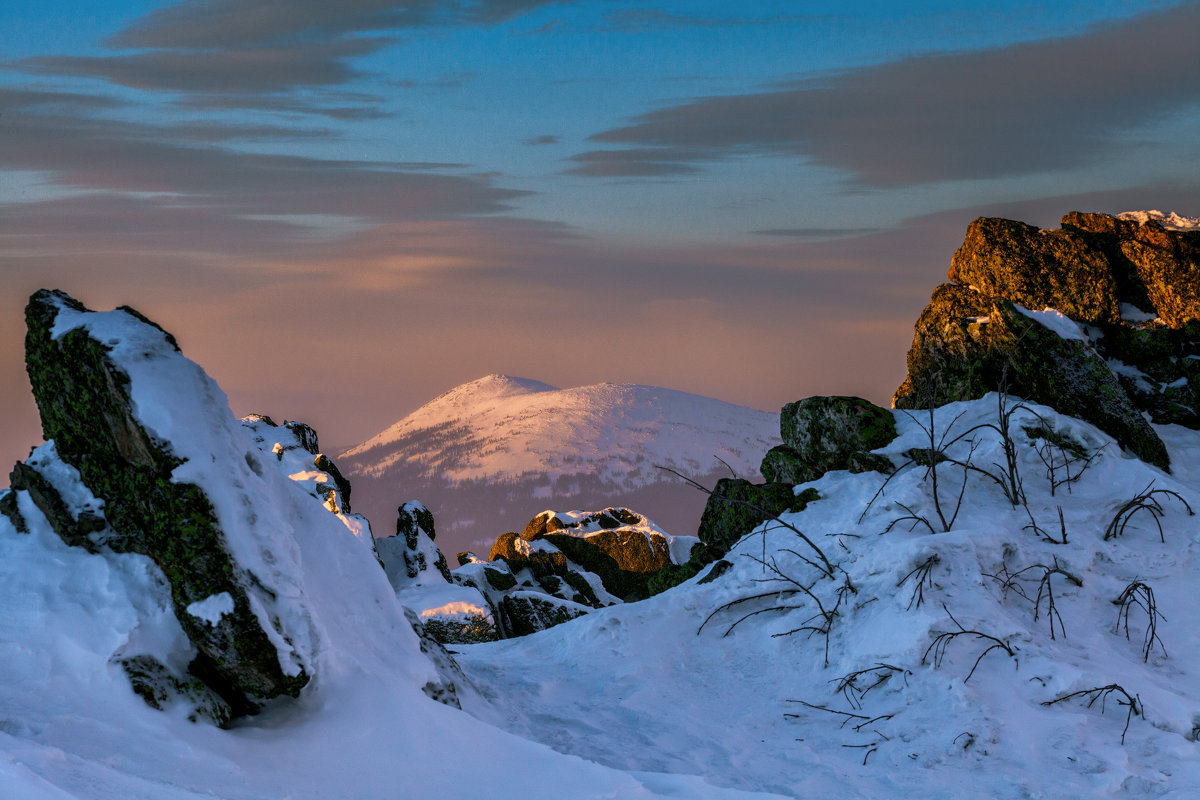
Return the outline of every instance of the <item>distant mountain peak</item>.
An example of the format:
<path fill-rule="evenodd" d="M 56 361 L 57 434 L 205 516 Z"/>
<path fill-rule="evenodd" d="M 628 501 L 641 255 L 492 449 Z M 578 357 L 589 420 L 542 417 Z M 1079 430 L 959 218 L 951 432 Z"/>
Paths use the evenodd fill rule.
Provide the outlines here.
<path fill-rule="evenodd" d="M 563 390 L 532 379 L 492 374 L 453 388 L 339 457 L 380 531 L 398 500 L 415 497 L 427 503 L 452 537 L 472 535 L 474 540 L 460 542 L 463 550 L 477 546 L 475 540 L 490 541 L 545 507 L 624 503 L 667 523 L 674 533 L 691 533 L 697 523 L 704 499 L 658 466 L 696 477 L 710 476 L 726 462 L 741 476 L 758 479 L 760 454 L 779 442 L 779 415 L 667 388 L 606 382 Z M 696 511 L 681 518 L 650 499 L 651 489 L 669 484 L 684 495 L 659 502 Z"/>

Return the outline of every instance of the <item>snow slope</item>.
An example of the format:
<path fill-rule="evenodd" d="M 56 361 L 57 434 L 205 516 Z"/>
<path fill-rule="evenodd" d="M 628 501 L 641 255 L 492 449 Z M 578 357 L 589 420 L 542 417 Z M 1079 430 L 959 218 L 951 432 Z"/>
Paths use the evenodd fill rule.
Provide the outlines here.
<path fill-rule="evenodd" d="M 338 464 L 354 484 L 354 505 L 372 519 L 377 535 L 392 529 L 398 504 L 416 498 L 429 507 L 437 519 L 439 544 L 451 559 L 458 550 L 487 549 L 499 533 L 521 529 L 537 513 L 548 508 L 598 508 L 623 504 L 651 517 L 673 533 L 694 534 L 705 498 L 656 466 L 667 466 L 689 476 L 729 475 L 720 458 L 741 476 L 757 479 L 761 456 L 779 441 L 779 416 L 683 392 L 647 386 L 607 384 L 564 389 L 525 379 L 492 374 L 445 393 L 367 441 L 339 455 Z"/>
<path fill-rule="evenodd" d="M 135 695 L 115 656 L 184 648 L 163 577 L 151 560 L 140 555 L 92 554 L 67 546 L 54 534 L 26 491 L 15 496 L 29 532 L 18 532 L 6 515 L 0 520 L 0 797 L 105 800 L 200 798 L 307 798 L 542 797 L 646 798 L 664 796 L 735 797 L 693 777 L 627 774 L 521 739 L 427 697 L 421 687 L 442 677 L 424 650 L 361 529 L 329 511 L 312 489 L 312 474 L 298 473 L 254 440 L 255 430 L 232 417 L 225 394 L 199 367 L 176 353 L 162 332 L 121 312 L 62 312 L 55 333 L 81 326 L 112 348 L 109 356 L 130 376 L 134 413 L 150 434 L 168 443 L 183 460 L 173 478 L 200 485 L 210 498 L 230 550 L 259 583 L 269 617 L 290 639 L 279 646 L 280 664 L 301 663 L 313 678 L 296 701 L 280 701 L 228 731 L 190 721 L 180 703 L 156 712 Z M 222 613 L 219 596 L 195 608 L 202 616 Z M 83 505 L 96 504 L 80 489 L 66 495 Z M 458 690 L 466 702 L 479 702 L 465 683 Z M 54 458 L 49 444 L 38 455 L 44 463 Z"/>
<path fill-rule="evenodd" d="M 923 467 L 909 467 L 891 480 L 864 518 L 859 517 L 886 479 L 876 473 L 830 473 L 812 484 L 823 498 L 785 520 L 807 535 L 837 565 L 830 580 L 797 556 L 820 562 L 794 532 L 777 525 L 741 541 L 728 574 L 706 586 L 692 582 L 640 603 L 608 608 L 534 636 L 461 648 L 460 661 L 492 705 L 479 713 L 516 733 L 620 769 L 699 774 L 720 785 L 797 797 L 1046 798 L 1194 798 L 1200 795 L 1200 608 L 1195 601 L 1200 526 L 1178 498 L 1159 494 L 1163 543 L 1150 511 L 1137 512 L 1117 539 L 1105 540 L 1104 531 L 1122 503 L 1154 483 L 1200 510 L 1200 435 L 1178 427 L 1159 428 L 1176 466 L 1171 476 L 1122 454 L 1110 438 L 1089 425 L 1034 407 L 1049 424 L 1100 454 L 1078 482 L 1053 494 L 1035 443 L 1021 428 L 1041 422 L 1029 411 L 1012 416 L 1030 512 L 1049 537 L 1061 538 L 1057 508 L 1062 507 L 1068 543 L 1055 545 L 1027 528 L 1031 517 L 1010 505 L 994 482 L 972 472 L 960 514 L 949 532 L 942 532 Z M 1152 587 L 1157 601 L 1159 638 L 1144 661 L 1145 611 L 1135 605 L 1119 631 L 1117 597 L 1135 580 Z M 952 436 L 997 419 L 996 396 L 937 410 L 937 437 L 953 423 Z M 899 438 L 884 450 L 899 464 L 908 448 L 928 446 L 927 416 L 898 414 Z M 1089 695 L 1044 705 L 1065 694 L 1115 684 L 1125 688 L 1145 715 L 1130 717 L 1117 691 L 1088 705 Z M 993 470 L 1003 460 L 995 430 L 981 429 L 971 463 Z M 940 497 L 948 517 L 954 507 L 963 471 L 943 466 Z M 1049 577 L 1057 615 L 1052 629 L 1047 594 L 1038 595 L 1039 564 L 1064 570 Z M 955 621 L 1003 642 L 1013 655 L 972 634 L 938 640 L 958 630 Z M 816 597 L 833 615 L 827 645 Z M 907 519 L 908 510 L 931 520 L 937 534 Z M 722 605 L 763 592 L 769 596 L 721 610 Z M 949 451 L 963 459 L 971 446 L 962 440 Z M 920 564 L 932 566 L 917 592 Z M 871 669 L 844 687 L 845 675 Z"/>

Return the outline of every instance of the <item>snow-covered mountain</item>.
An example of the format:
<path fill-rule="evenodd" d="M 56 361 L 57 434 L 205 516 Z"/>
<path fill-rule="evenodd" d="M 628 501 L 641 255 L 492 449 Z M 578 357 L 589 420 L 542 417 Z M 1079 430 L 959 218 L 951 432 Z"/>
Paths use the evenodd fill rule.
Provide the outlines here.
<path fill-rule="evenodd" d="M 740 476 L 758 480 L 761 455 L 780 441 L 778 415 L 669 389 L 608 383 L 562 390 L 537 381 L 492 374 L 443 394 L 374 437 L 338 456 L 338 463 L 354 485 L 354 507 L 372 519 L 377 536 L 391 531 L 397 505 L 408 499 L 420 499 L 435 514 L 439 544 L 452 560 L 456 551 L 487 549 L 500 533 L 521 529 L 532 516 L 547 508 L 586 508 L 625 505 L 644 513 L 673 533 L 694 534 L 706 497 L 658 466 L 704 481 L 734 471 Z"/>

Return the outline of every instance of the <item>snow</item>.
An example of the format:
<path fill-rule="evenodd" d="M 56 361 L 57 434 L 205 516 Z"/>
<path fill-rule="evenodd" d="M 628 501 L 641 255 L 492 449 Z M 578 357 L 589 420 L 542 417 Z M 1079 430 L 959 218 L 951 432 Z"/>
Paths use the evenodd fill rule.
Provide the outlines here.
<path fill-rule="evenodd" d="M 187 459 L 177 477 L 203 485 L 239 558 L 276 596 L 264 613 L 279 614 L 293 652 L 316 676 L 297 701 L 279 703 L 225 731 L 186 719 L 186 709 L 151 710 L 135 695 L 113 659 L 140 652 L 188 656 L 158 568 L 146 557 L 69 548 L 54 535 L 26 491 L 15 495 L 30 532 L 22 535 L 0 514 L 0 797 L 64 800 L 234 800 L 403 797 L 646 798 L 844 797 L 849 798 L 1194 798 L 1200 782 L 1200 605 L 1195 602 L 1200 526 L 1187 508 L 1200 509 L 1200 433 L 1176 426 L 1156 426 L 1171 455 L 1171 474 L 1129 457 L 1105 432 L 1041 406 L 1006 404 L 998 394 L 917 414 L 897 412 L 898 438 L 880 451 L 901 465 L 911 449 L 947 440 L 950 455 L 996 474 L 1006 460 L 996 423 L 1007 414 L 1027 504 L 1013 507 L 991 477 L 940 464 L 938 495 L 925 468 L 909 464 L 894 474 L 833 472 L 810 484 L 822 498 L 784 518 L 830 558 L 834 577 L 821 577 L 813 551 L 793 530 L 767 522 L 733 549 L 730 572 L 707 584 L 695 579 L 648 600 L 601 609 L 533 636 L 455 648 L 467 679 L 458 685 L 463 711 L 431 701 L 419 687 L 437 677 L 372 551 L 275 454 L 232 416 L 216 384 L 140 327 L 103 315 L 66 321 L 114 343 L 114 356 L 131 372 L 138 417 Z M 1068 435 L 1095 457 L 1074 483 L 1063 484 L 1062 453 L 1025 428 Z M 1152 588 L 1161 618 L 1131 606 L 1127 636 L 1115 600 L 1136 581 Z M 1105 535 L 1125 502 L 1149 490 L 1159 507 L 1130 515 L 1120 536 Z M 1066 695 L 1117 684 L 1139 705 L 1134 717 L 1115 694 L 1092 704 Z M 44 446 L 38 469 L 71 481 Z M 447 584 L 446 608 L 468 601 Z M 216 614 L 222 601 L 209 597 L 203 612 Z"/>
<path fill-rule="evenodd" d="M 550 483 L 561 476 L 584 471 L 627 489 L 665 479 L 656 465 L 670 466 L 686 474 L 705 474 L 717 465 L 714 455 L 728 462 L 738 474 L 755 477 L 763 453 L 779 442 L 778 415 L 659 387 L 605 383 L 563 390 L 529 379 L 493 375 L 458 387 L 428 403 L 374 437 L 338 456 L 356 464 L 355 473 L 379 477 L 400 460 L 436 465 L 440 475 L 454 481 L 477 479 L 500 481 L 529 473 L 542 473 Z M 393 447 L 398 443 L 413 444 L 413 437 L 423 431 L 435 431 L 450 425 L 466 427 L 458 438 L 474 446 L 469 455 L 452 464 L 443 464 L 442 442 L 432 436 L 425 450 Z"/>
<path fill-rule="evenodd" d="M 1034 534 L 1024 508 L 1013 508 L 992 481 L 973 472 L 960 516 L 949 532 L 940 532 L 923 468 L 909 467 L 892 479 L 864 517 L 858 518 L 887 479 L 874 473 L 830 473 L 812 484 L 823 498 L 787 519 L 822 547 L 837 566 L 837 580 L 822 580 L 791 552 L 810 554 L 794 534 L 778 525 L 743 539 L 727 575 L 707 585 L 694 581 L 645 601 L 604 609 L 532 637 L 464 647 L 460 662 L 491 704 L 486 717 L 512 731 L 616 768 L 697 774 L 721 785 L 793 796 L 976 798 L 1060 797 L 1191 798 L 1200 782 L 1200 759 L 1193 729 L 1200 717 L 1200 612 L 1193 600 L 1200 530 L 1181 502 L 1162 494 L 1164 545 L 1148 511 L 1134 517 L 1123 536 L 1105 541 L 1104 531 L 1119 505 L 1148 486 L 1177 492 L 1199 509 L 1200 453 L 1193 430 L 1158 428 L 1171 451 L 1173 475 L 1125 456 L 1106 433 L 1037 405 L 1011 416 L 1031 514 L 1048 534 L 1059 537 L 1058 508 L 1062 508 L 1069 542 L 1056 545 Z M 1100 454 L 1077 483 L 1051 493 L 1047 470 L 1023 428 L 1045 423 Z M 851 582 L 829 636 L 828 664 L 823 636 L 787 632 L 813 623 L 816 605 L 799 594 L 718 610 L 723 604 L 788 584 L 764 583 L 763 553 L 833 608 L 844 579 Z M 1130 616 L 1130 639 L 1116 629 L 1116 598 L 1135 578 L 1152 585 L 1163 617 L 1158 630 L 1166 646 L 1143 661 L 1141 647 L 1147 616 L 1135 607 Z M 1079 587 L 1055 573 L 1051 585 L 1062 624 L 1051 633 L 1045 596 L 1035 605 L 1037 584 L 1017 581 L 1029 600 L 996 578 L 1036 564 L 1058 566 L 1083 580 Z M 997 420 L 997 395 L 936 410 L 936 436 L 950 426 L 955 434 Z M 1104 706 L 1072 700 L 1043 706 L 1063 694 L 1118 683 L 1144 704 L 1146 718 L 1134 717 L 1122 742 L 1126 711 L 1110 696 Z M 899 438 L 884 450 L 899 463 L 906 449 L 928 445 L 927 416 L 898 413 Z M 940 660 L 930 649 L 939 634 L 956 632 L 955 620 L 1007 643 L 1015 655 L 989 651 L 966 680 L 987 645 L 968 635 L 949 640 Z M 862 694 L 838 691 L 840 677 L 881 664 L 898 667 L 888 680 Z M 978 429 L 972 463 L 991 470 L 1004 461 L 994 429 Z M 908 508 L 932 519 L 937 533 L 903 523 L 886 530 Z M 919 604 L 911 570 L 937 556 Z M 961 475 L 943 471 L 942 502 L 952 507 Z M 773 602 L 795 610 L 738 618 Z M 963 440 L 951 452 L 962 459 L 971 447 Z"/>
<path fill-rule="evenodd" d="M 187 613 L 195 618 L 202 619 L 210 625 L 217 625 L 222 617 L 233 612 L 234 608 L 233 597 L 227 592 L 223 592 L 189 604 L 186 608 Z"/>
<path fill-rule="evenodd" d="M 1189 231 L 1200 230 L 1200 218 L 1183 216 L 1173 212 L 1166 213 L 1156 210 L 1122 212 L 1116 216 L 1120 219 L 1136 221 L 1140 224 L 1144 224 L 1148 221 L 1153 220 L 1157 222 L 1167 229 L 1177 231 Z"/>
<path fill-rule="evenodd" d="M 1024 315 L 1038 322 L 1055 333 L 1063 339 L 1070 340 L 1088 341 L 1088 337 L 1077 323 L 1055 309 L 1047 308 L 1041 311 L 1032 311 L 1018 304 L 1014 304 L 1015 308 Z"/>
<path fill-rule="evenodd" d="M 1144 311 L 1133 304 L 1125 303 L 1121 303 L 1119 307 L 1122 320 L 1129 323 L 1139 323 L 1154 322 L 1159 319 L 1157 313 Z"/>
<path fill-rule="evenodd" d="M 185 708 L 151 709 L 133 691 L 114 659 L 139 651 L 167 654 L 188 661 L 165 583 L 150 559 L 138 555 L 91 554 L 60 542 L 25 492 L 17 492 L 17 505 L 31 531 L 22 535 L 0 514 L 0 797 L 105 800 L 177 800 L 212 797 L 246 800 L 267 798 L 494 797 L 555 798 L 750 797 L 687 775 L 632 775 L 522 739 L 428 698 L 420 688 L 438 677 L 366 540 L 356 537 L 301 484 L 290 480 L 230 412 L 224 395 L 200 369 L 173 352 L 159 333 L 119 313 L 82 315 L 63 311 L 57 331 L 84 325 L 92 336 L 113 346 L 112 356 L 130 373 L 136 414 L 149 430 L 187 459 L 175 477 L 200 484 L 209 495 L 234 555 L 268 590 L 251 597 L 288 635 L 285 655 L 303 662 L 315 676 L 297 701 L 280 702 L 227 731 L 187 720 Z M 466 705 L 483 703 L 466 683 L 458 693 Z"/>

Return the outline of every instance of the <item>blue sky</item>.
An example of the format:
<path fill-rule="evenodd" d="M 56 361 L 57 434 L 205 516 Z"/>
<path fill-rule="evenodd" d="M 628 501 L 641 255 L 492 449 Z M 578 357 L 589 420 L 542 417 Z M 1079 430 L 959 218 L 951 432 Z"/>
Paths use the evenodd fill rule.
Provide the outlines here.
<path fill-rule="evenodd" d="M 46 284 L 64 288 L 95 308 L 130 303 L 166 325 L 229 392 L 235 410 L 310 420 L 334 444 L 352 445 L 448 387 L 490 372 L 508 372 L 566 386 L 607 380 L 665 385 L 769 409 L 811 393 L 858 393 L 884 403 L 902 376 L 911 326 L 973 217 L 996 213 L 1050 226 L 1070 210 L 1118 211 L 1148 207 L 1200 215 L 1200 5 L 1195 2 L 981 3 L 662 2 L 507 0 L 188 0 L 178 3 L 8 0 L 0 12 L 0 372 L 5 407 L 0 442 L 22 447 L 36 440 L 36 421 L 20 371 L 20 310 L 29 292 Z"/>

